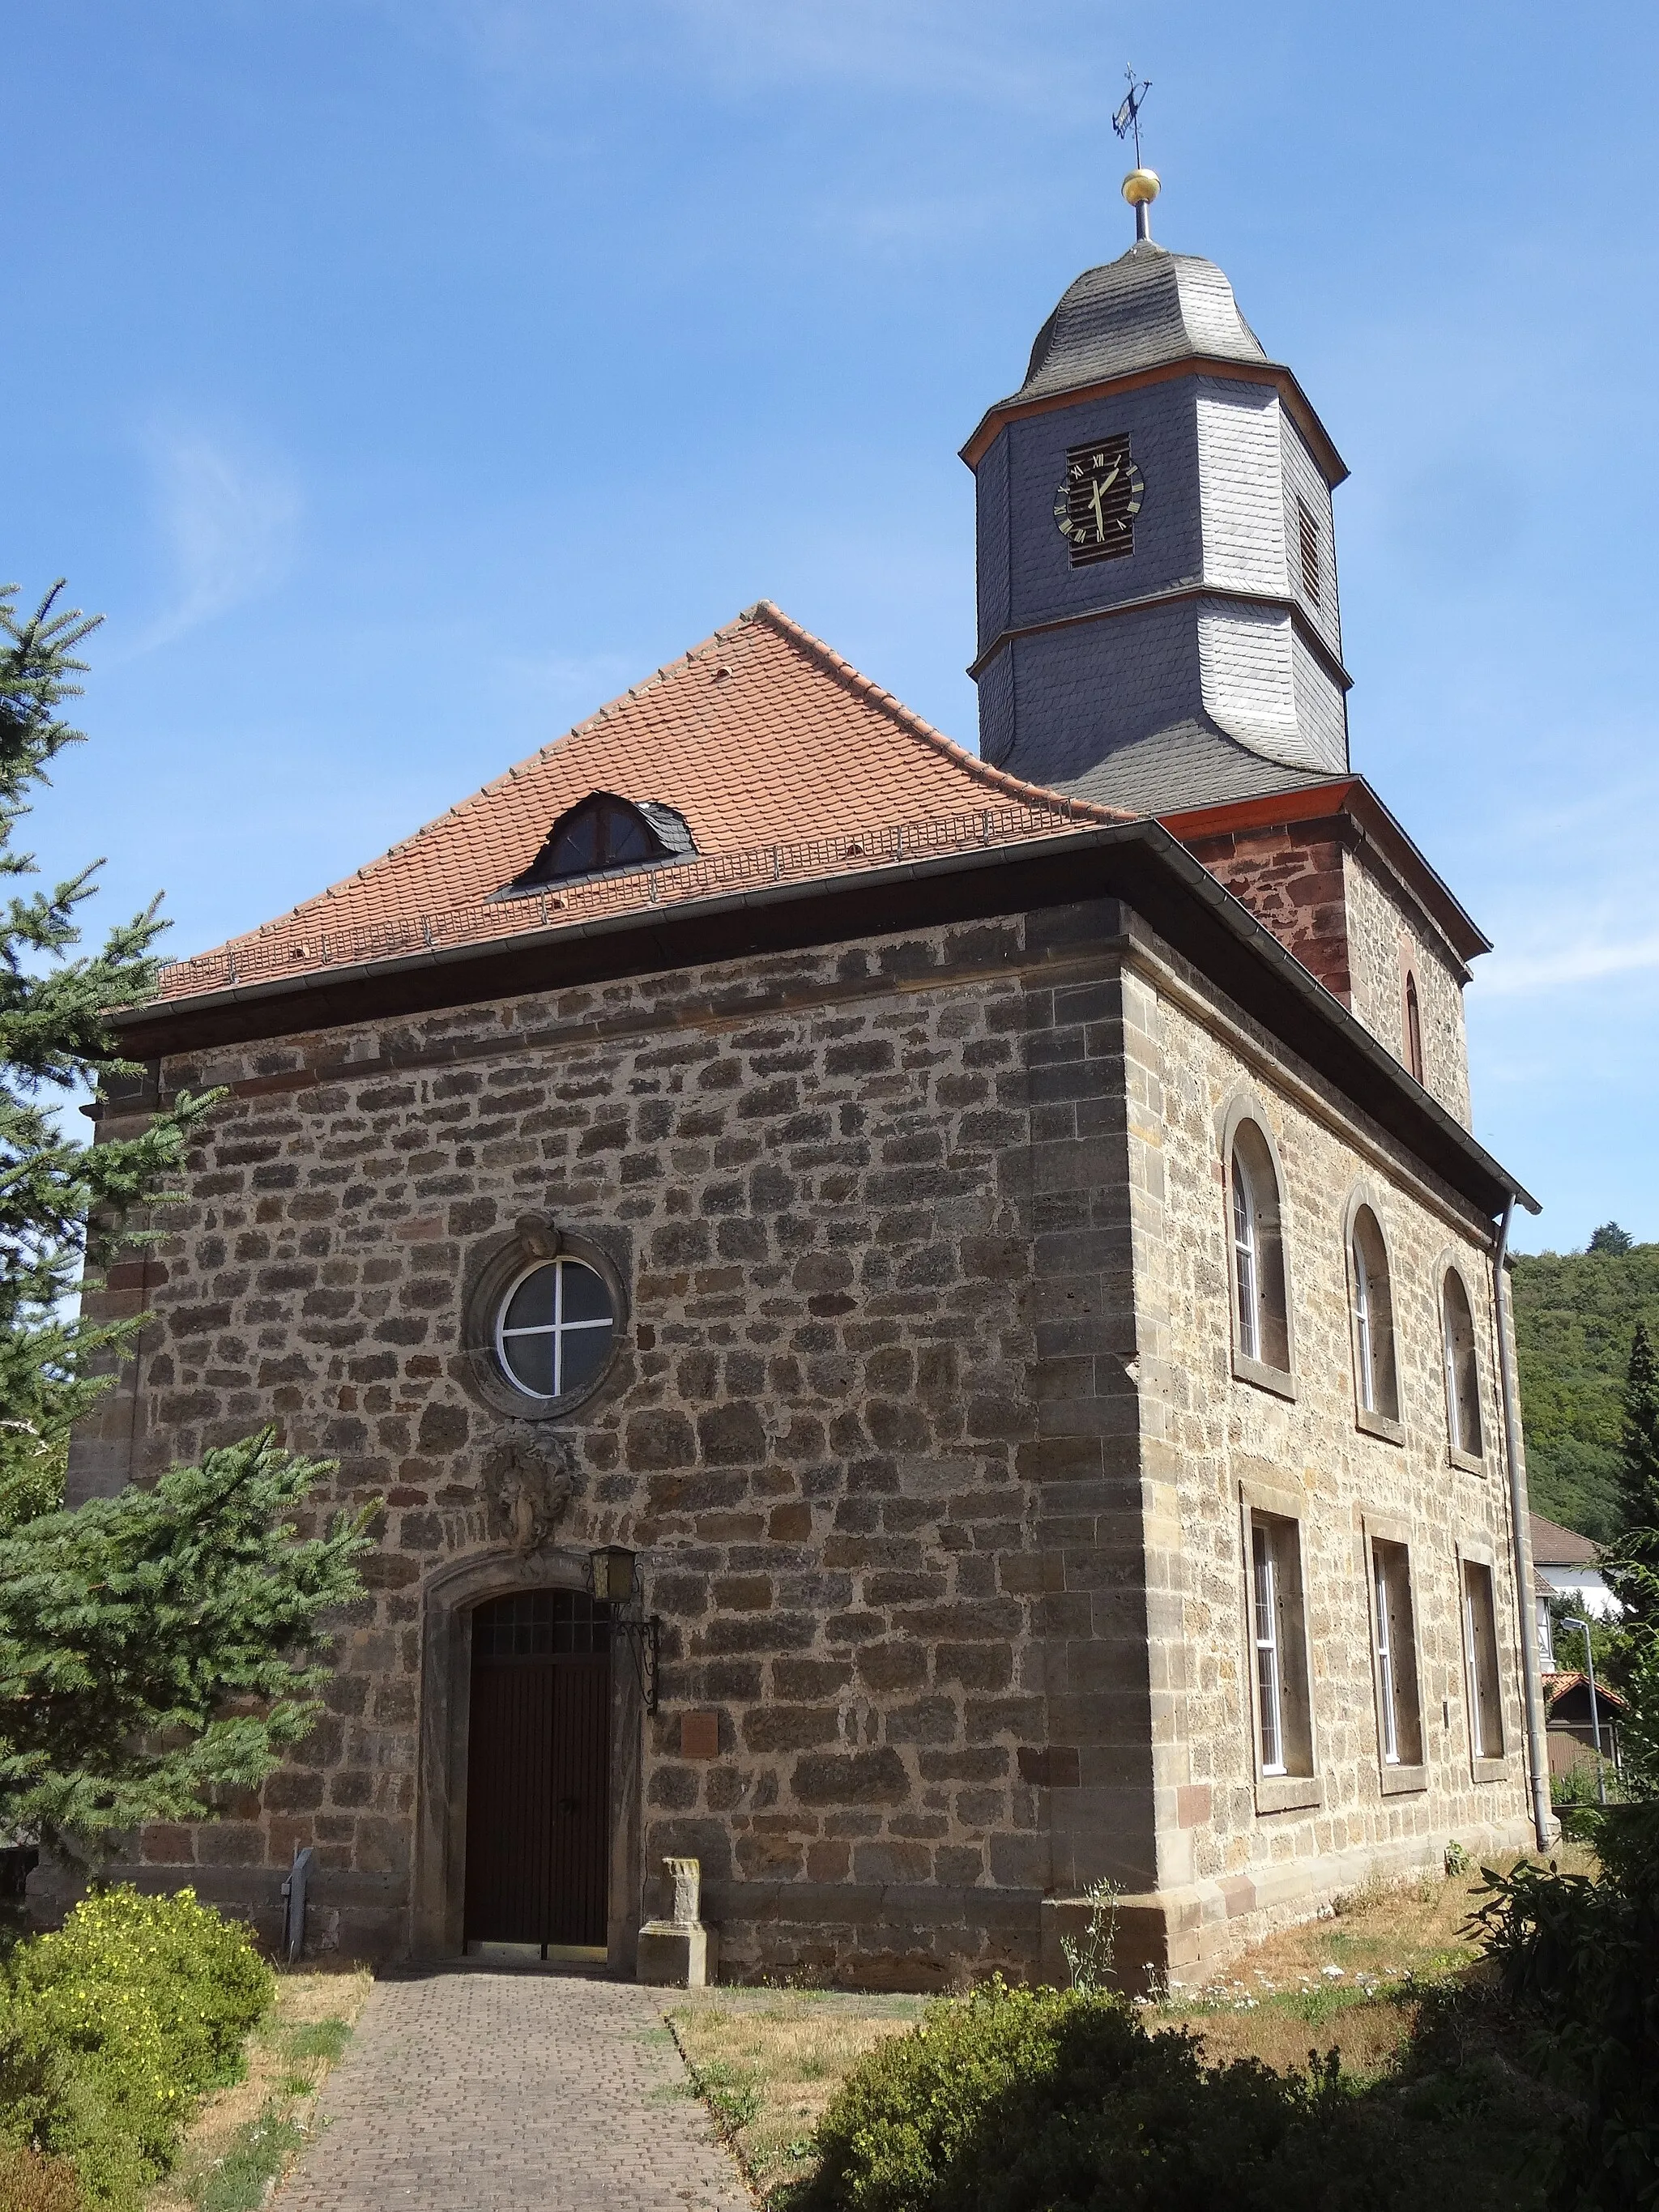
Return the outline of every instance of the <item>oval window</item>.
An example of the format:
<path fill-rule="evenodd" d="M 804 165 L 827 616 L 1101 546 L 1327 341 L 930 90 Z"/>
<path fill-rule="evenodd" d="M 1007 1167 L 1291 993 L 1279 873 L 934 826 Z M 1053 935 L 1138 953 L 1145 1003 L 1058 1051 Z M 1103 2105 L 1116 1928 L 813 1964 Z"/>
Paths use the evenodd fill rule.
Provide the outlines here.
<path fill-rule="evenodd" d="M 599 1377 L 611 1352 L 616 1318 L 610 1291 L 599 1273 L 578 1260 L 562 1257 L 534 1265 L 513 1283 L 501 1304 L 496 1321 L 496 1349 L 504 1375 L 521 1391 L 538 1399 L 557 1399 L 580 1389 Z"/>

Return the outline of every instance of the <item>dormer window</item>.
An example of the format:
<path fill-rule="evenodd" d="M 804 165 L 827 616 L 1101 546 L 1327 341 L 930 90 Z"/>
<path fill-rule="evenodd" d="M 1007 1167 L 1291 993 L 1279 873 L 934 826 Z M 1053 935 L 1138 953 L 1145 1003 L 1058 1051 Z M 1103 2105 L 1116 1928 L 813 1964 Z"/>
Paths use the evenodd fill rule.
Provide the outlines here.
<path fill-rule="evenodd" d="M 592 793 L 557 818 L 530 866 L 495 895 L 498 897 L 518 896 L 554 884 L 606 876 L 671 863 L 694 854 L 696 848 L 685 819 L 677 811 L 657 801 L 635 802 L 604 792 Z"/>

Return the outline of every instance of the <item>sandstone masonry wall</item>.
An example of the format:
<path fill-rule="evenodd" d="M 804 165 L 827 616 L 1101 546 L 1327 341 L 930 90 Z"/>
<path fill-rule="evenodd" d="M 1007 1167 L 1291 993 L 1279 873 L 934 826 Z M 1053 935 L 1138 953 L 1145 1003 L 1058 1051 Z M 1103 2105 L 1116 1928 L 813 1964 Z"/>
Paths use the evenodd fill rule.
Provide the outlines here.
<path fill-rule="evenodd" d="M 1470 1115 L 1467 1038 L 1462 994 L 1466 973 L 1439 931 L 1364 851 L 1355 851 L 1340 820 L 1239 830 L 1191 839 L 1189 849 L 1402 1064 L 1408 1064 L 1404 1023 L 1406 972 L 1410 968 L 1418 982 L 1426 1088 L 1467 1127 Z"/>
<path fill-rule="evenodd" d="M 1467 1034 L 1462 995 L 1465 972 L 1440 933 L 1366 854 L 1350 851 L 1344 855 L 1352 1011 L 1404 1065 L 1407 1060 L 1405 1034 L 1405 978 L 1408 965 L 1417 981 L 1426 1089 L 1467 1128 L 1471 1117 Z"/>
<path fill-rule="evenodd" d="M 1487 1268 L 1480 1222 L 1112 902 L 294 1036 L 167 1063 L 164 1087 L 228 1084 L 160 1251 L 112 1282 L 111 1310 L 149 1301 L 140 1357 L 76 1449 L 76 1495 L 154 1473 L 275 1419 L 289 1446 L 340 1462 L 319 1511 L 385 1499 L 368 1600 L 343 1630 L 325 1723 L 279 1773 L 216 1824 L 147 1830 L 136 1872 L 268 1915 L 295 1847 L 317 1851 L 319 1914 L 343 1948 L 393 1954 L 407 1948 L 432 1881 L 433 1592 L 455 1574 L 514 1570 L 481 1473 L 501 1417 L 478 1400 L 460 1344 L 466 1283 L 529 1210 L 595 1243 L 628 1287 L 619 1353 L 598 1395 L 551 1426 L 574 1447 L 577 1483 L 549 1568 L 571 1578 L 596 1543 L 635 1547 L 665 1632 L 661 1711 L 635 1728 L 613 1929 L 636 1926 L 662 1855 L 697 1855 L 728 1970 L 916 1985 L 1055 1970 L 1066 1903 L 1103 1875 L 1123 1890 L 1126 1958 L 1174 1965 L 1446 1840 L 1519 1839 L 1520 1729 Z M 1240 1500 L 1242 1485 L 1267 1486 L 1304 1523 L 1318 1759 L 1318 1803 L 1267 1811 L 1258 1803 L 1249 1709 Z M 1247 1085 L 1283 1162 L 1295 1347 L 1293 1400 L 1233 1374 L 1220 1116 Z M 1363 1544 L 1369 1515 L 1411 1542 L 1428 1748 L 1422 1790 L 1391 1793 L 1380 1774 Z M 1402 1442 L 1357 1426 L 1343 1237 L 1346 1207 L 1362 1179 L 1388 1234 L 1398 1322 Z M 1456 1588 L 1457 1544 L 1484 1543 L 1496 1565 L 1508 1759 L 1478 1782 L 1468 1751 Z M 1434 1298 L 1443 1257 L 1460 1255 L 1479 1322 L 1487 1458 L 1478 1474 L 1448 1462 Z"/>
<path fill-rule="evenodd" d="M 1521 1845 L 1528 1836 L 1517 1652 L 1487 1227 L 1450 1195 L 1413 1176 L 1386 1137 L 1297 1077 L 1266 1038 L 1230 1014 L 1193 974 L 1166 959 L 1125 988 L 1141 1009 L 1129 1083 L 1146 1106 L 1133 1128 L 1135 1188 L 1146 1193 L 1137 1236 L 1149 1510 L 1170 1543 L 1167 1726 L 1159 1731 L 1160 1886 L 1172 1899 L 1185 1893 L 1207 1945 L 1230 1923 L 1258 1924 L 1341 1886 L 1345 1870 L 1431 1861 L 1449 1838 Z M 1243 1499 L 1300 1520 L 1306 1593 L 1318 1802 L 1273 1812 L 1258 1803 Z M 1279 1158 L 1292 1329 L 1293 1398 L 1242 1378 L 1234 1370 L 1223 1140 L 1228 1110 L 1245 1103 Z M 1409 1544 L 1425 1753 L 1420 1785 L 1401 1790 L 1382 1759 L 1364 1541 L 1368 1525 Z M 1345 1230 L 1357 1191 L 1375 1206 L 1389 1244 L 1401 1405 L 1398 1442 L 1358 1425 Z M 1504 1687 L 1504 1759 L 1477 1768 L 1471 1757 L 1461 1617 L 1460 1546 L 1492 1561 Z M 1479 1473 L 1452 1464 L 1448 1445 L 1438 1311 L 1440 1276 L 1449 1259 L 1461 1265 L 1476 1315 L 1485 1452 Z"/>
<path fill-rule="evenodd" d="M 145 1867 L 266 1906 L 296 1845 L 317 1851 L 319 1902 L 357 1948 L 398 1948 L 414 1869 L 424 1581 L 501 1540 L 479 1483 L 480 1452 L 500 1419 L 475 1402 L 460 1353 L 462 1287 L 479 1256 L 532 1207 L 602 1246 L 630 1291 L 621 1351 L 602 1390 L 557 1427 L 575 1446 L 578 1492 L 557 1538 L 575 1556 L 607 1540 L 638 1547 L 666 1639 L 662 1710 L 644 1732 L 644 1861 L 694 1852 L 734 1969 L 805 1963 L 824 1972 L 927 1982 L 966 1970 L 1035 1966 L 1039 1898 L 1050 1884 L 1047 1789 L 1110 1769 L 1117 1852 L 1145 1881 L 1152 1869 L 1137 1486 L 1103 1471 L 1134 1424 L 1120 1045 L 1108 906 L 495 1004 L 168 1062 L 164 1087 L 232 1086 L 196 1153 L 164 1247 L 116 1297 L 151 1302 L 137 1371 L 76 1452 L 79 1492 L 154 1473 L 275 1419 L 291 1449 L 337 1458 L 339 1476 L 317 1510 L 386 1501 L 368 1602 L 343 1635 L 326 1721 L 278 1775 L 215 1826 L 148 1830 Z M 716 1715 L 718 1755 L 683 1756 L 687 1711 Z"/>

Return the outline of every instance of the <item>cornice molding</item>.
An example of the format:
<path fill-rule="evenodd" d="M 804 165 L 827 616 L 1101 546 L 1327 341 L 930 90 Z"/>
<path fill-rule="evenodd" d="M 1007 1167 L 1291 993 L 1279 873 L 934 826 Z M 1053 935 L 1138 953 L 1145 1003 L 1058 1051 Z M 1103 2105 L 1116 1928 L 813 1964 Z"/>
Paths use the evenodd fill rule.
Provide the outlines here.
<path fill-rule="evenodd" d="M 1212 599 L 1287 613 L 1297 635 L 1318 660 L 1325 672 L 1346 694 L 1354 684 L 1338 654 L 1333 652 L 1295 598 L 1200 581 L 1172 586 L 1104 606 L 1006 628 L 969 666 L 966 672 L 975 681 L 1003 647 L 1024 637 L 1059 631 L 1162 606 L 1204 599 Z"/>
<path fill-rule="evenodd" d="M 974 471 L 1003 428 L 1012 422 L 1188 376 L 1273 385 L 1310 447 L 1330 489 L 1335 489 L 1351 473 L 1292 372 L 1282 364 L 1246 362 L 1220 356 L 1192 356 L 1066 391 L 1022 400 L 1008 398 L 991 407 L 960 451 L 960 458 Z"/>

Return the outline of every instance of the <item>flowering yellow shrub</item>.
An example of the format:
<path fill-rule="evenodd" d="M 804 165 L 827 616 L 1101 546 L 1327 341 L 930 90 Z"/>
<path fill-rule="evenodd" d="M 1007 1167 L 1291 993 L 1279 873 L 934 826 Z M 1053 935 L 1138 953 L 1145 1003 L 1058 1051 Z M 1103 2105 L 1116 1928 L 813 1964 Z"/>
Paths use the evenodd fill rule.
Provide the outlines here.
<path fill-rule="evenodd" d="M 18 1946 L 0 1975 L 0 2134 L 73 2160 L 88 2203 L 125 2212 L 171 2163 L 199 2094 L 240 2076 L 244 2036 L 270 2003 L 275 1981 L 245 1929 L 198 1903 L 191 1890 L 158 1899 L 125 1887 L 94 1894 L 76 1908 L 61 1929 Z"/>

